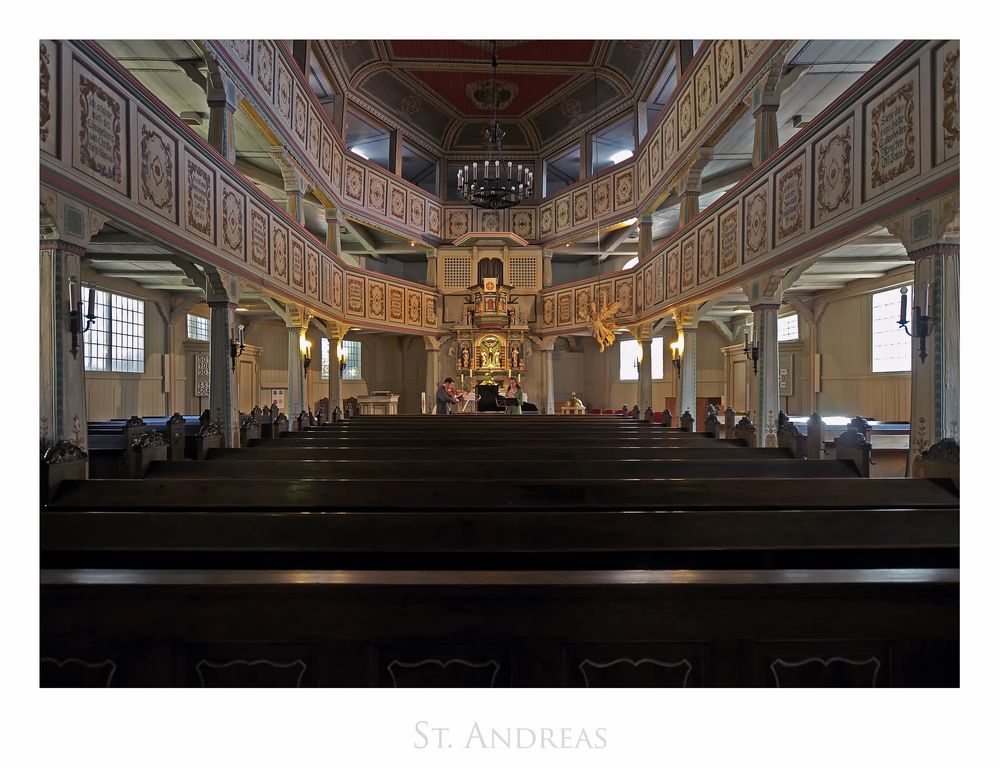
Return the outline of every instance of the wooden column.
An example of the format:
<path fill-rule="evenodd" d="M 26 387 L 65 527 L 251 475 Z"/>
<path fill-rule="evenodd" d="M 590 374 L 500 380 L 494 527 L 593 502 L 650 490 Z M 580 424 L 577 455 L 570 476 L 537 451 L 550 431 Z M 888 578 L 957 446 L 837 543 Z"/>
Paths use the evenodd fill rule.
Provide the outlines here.
<path fill-rule="evenodd" d="M 443 341 L 449 337 L 424 336 L 426 358 L 425 381 L 425 405 L 427 414 L 434 414 L 436 407 L 436 392 L 443 379 L 440 367 L 440 352 Z"/>
<path fill-rule="evenodd" d="M 639 218 L 639 226 L 638 231 L 639 235 L 638 248 L 638 255 L 641 262 L 650 252 L 652 247 L 652 214 L 642 214 Z"/>
<path fill-rule="evenodd" d="M 751 375 L 751 389 L 750 418 L 757 427 L 758 448 L 777 443 L 777 419 L 780 408 L 777 325 L 777 313 L 781 302 L 750 304 L 754 315 L 754 340 L 758 347 L 758 368 L 756 376 Z"/>
<path fill-rule="evenodd" d="M 681 365 L 678 380 L 678 392 L 677 403 L 678 417 L 682 416 L 686 411 L 690 412 L 694 420 L 693 430 L 697 431 L 699 420 L 703 417 L 697 412 L 697 323 L 691 324 L 686 325 L 678 325 L 678 333 L 682 341 Z"/>
<path fill-rule="evenodd" d="M 557 336 L 532 338 L 539 360 L 540 401 L 538 406 L 542 414 L 555 414 L 553 352 Z"/>
<path fill-rule="evenodd" d="M 77 298 L 81 296 L 80 265 L 85 247 L 57 239 L 40 241 L 40 329 L 40 434 L 42 446 L 49 446 L 64 440 L 86 451 L 87 412 L 84 367 L 84 333 L 78 333 L 76 353 L 72 351 L 73 336 L 70 332 L 70 312 L 77 309 Z M 86 319 L 81 316 L 87 312 L 86 302 L 80 316 L 80 331 L 86 324 Z"/>
<path fill-rule="evenodd" d="M 777 120 L 778 104 L 776 98 L 770 102 L 759 105 L 753 112 L 755 122 L 754 126 L 754 140 L 752 164 L 755 168 L 762 164 L 777 150 L 779 143 Z"/>
<path fill-rule="evenodd" d="M 208 72 L 206 84 L 206 95 L 209 108 L 209 119 L 208 142 L 230 163 L 235 164 L 236 158 L 235 133 L 235 110 L 239 100 L 239 95 L 234 82 L 224 71 L 211 54 L 205 54 L 208 65 Z"/>
<path fill-rule="evenodd" d="M 332 421 L 334 408 L 340 408 L 343 415 L 343 398 L 342 376 L 339 359 L 339 348 L 346 334 L 347 327 L 335 322 L 327 321 L 328 330 L 329 358 L 329 366 L 328 389 L 329 411 L 328 420 Z"/>
<path fill-rule="evenodd" d="M 549 249 L 544 249 L 542 252 L 542 287 L 552 287 L 552 266 L 553 250 Z"/>
<path fill-rule="evenodd" d="M 210 345 L 209 408 L 211 420 L 219 425 L 222 431 L 225 447 L 239 447 L 238 387 L 231 354 L 231 345 L 235 340 L 235 309 L 238 304 L 238 287 L 235 277 L 213 269 L 207 272 L 207 283 L 206 300 L 211 310 L 210 327 Z"/>
<path fill-rule="evenodd" d="M 287 403 L 289 424 L 293 425 L 300 412 L 306 409 L 306 381 L 305 377 L 303 344 L 305 340 L 310 317 L 307 311 L 301 307 L 289 307 L 286 319 L 286 329 L 288 333 L 288 377 L 289 381 Z"/>
<path fill-rule="evenodd" d="M 429 287 L 437 287 L 438 281 L 438 253 L 437 249 L 431 249 L 427 251 L 427 260 L 426 283 Z"/>

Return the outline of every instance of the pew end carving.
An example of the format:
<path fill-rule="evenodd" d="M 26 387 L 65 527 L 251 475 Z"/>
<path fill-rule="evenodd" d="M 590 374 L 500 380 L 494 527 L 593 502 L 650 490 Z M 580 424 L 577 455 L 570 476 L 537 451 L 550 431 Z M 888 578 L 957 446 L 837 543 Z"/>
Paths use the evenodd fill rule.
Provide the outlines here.
<path fill-rule="evenodd" d="M 955 488 L 959 490 L 959 444 L 952 438 L 944 438 L 921 453 L 919 457 L 914 463 L 912 475 L 916 478 L 946 478 L 954 484 Z"/>

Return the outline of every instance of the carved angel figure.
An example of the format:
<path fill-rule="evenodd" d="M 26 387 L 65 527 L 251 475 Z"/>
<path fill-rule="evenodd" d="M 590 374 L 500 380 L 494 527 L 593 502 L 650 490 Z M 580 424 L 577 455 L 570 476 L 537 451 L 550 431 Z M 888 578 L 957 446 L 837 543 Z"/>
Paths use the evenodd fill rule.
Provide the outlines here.
<path fill-rule="evenodd" d="M 612 319 L 620 308 L 621 302 L 606 303 L 602 296 L 600 308 L 595 302 L 590 301 L 588 321 L 594 338 L 600 346 L 602 352 L 613 345 L 615 340 L 614 331 L 617 326 Z"/>

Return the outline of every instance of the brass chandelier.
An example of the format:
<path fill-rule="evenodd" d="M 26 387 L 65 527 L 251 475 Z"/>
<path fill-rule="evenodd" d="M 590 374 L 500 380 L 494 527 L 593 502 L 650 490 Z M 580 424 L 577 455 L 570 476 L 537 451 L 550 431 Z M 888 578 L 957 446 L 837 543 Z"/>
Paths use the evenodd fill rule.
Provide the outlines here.
<path fill-rule="evenodd" d="M 493 119 L 490 125 L 483 130 L 487 147 L 485 159 L 480 173 L 480 162 L 473 162 L 471 177 L 469 166 L 459 169 L 457 175 L 458 192 L 462 198 L 477 207 L 494 210 L 512 207 L 521 203 L 524 198 L 533 196 L 533 172 L 519 163 L 515 173 L 512 162 L 504 160 L 502 142 L 505 132 L 501 129 L 497 114 L 498 91 L 496 45 L 495 40 L 492 45 L 493 93 Z"/>

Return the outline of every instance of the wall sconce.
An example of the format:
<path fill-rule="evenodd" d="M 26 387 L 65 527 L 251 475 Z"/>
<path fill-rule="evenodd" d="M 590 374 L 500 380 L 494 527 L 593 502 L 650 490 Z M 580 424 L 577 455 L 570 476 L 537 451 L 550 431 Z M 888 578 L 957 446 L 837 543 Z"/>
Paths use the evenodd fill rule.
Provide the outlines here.
<path fill-rule="evenodd" d="M 337 343 L 336 354 L 341 376 L 342 377 L 347 364 L 347 356 L 341 344 Z"/>
<path fill-rule="evenodd" d="M 909 320 L 907 314 L 907 287 L 901 288 L 901 297 L 900 318 L 897 324 L 912 338 L 919 338 L 919 356 L 922 364 L 926 358 L 926 338 L 930 335 L 932 319 L 929 315 L 925 313 L 930 304 L 930 285 L 924 282 L 925 296 L 923 308 L 915 303 L 913 307 L 913 332 L 908 328 Z"/>
<path fill-rule="evenodd" d="M 753 372 L 755 376 L 758 371 L 759 349 L 759 341 L 755 338 L 751 341 L 748 333 L 745 332 L 744 350 L 743 350 L 746 357 L 753 362 Z"/>
<path fill-rule="evenodd" d="M 232 371 L 235 371 L 237 358 L 242 355 L 245 349 L 244 342 L 244 325 L 239 325 L 231 335 L 230 352 L 232 364 Z"/>
<path fill-rule="evenodd" d="M 71 353 L 75 360 L 79 347 L 79 336 L 90 330 L 96 317 L 95 306 L 96 292 L 92 285 L 89 293 L 87 314 L 83 315 L 82 299 L 76 285 L 76 278 L 72 276 L 69 279 L 69 331 L 72 337 Z M 83 316 L 87 321 L 86 325 L 81 328 Z"/>
<path fill-rule="evenodd" d="M 677 376 L 679 377 L 681 366 L 681 359 L 683 351 L 683 336 L 680 336 L 675 342 L 670 345 L 670 347 L 672 354 L 672 359 L 671 361 L 676 371 Z"/>
<path fill-rule="evenodd" d="M 300 337 L 300 349 L 303 355 L 303 364 L 304 372 L 307 372 L 311 363 L 311 358 L 309 354 L 311 348 L 311 344 L 304 335 Z"/>

